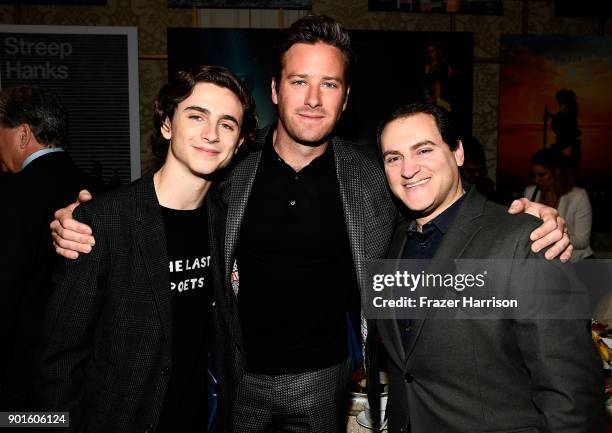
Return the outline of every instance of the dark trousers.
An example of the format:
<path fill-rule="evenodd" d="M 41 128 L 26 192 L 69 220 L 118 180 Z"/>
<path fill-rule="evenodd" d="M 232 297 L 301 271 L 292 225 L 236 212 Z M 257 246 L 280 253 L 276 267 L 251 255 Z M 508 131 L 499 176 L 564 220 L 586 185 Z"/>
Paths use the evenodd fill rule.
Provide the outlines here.
<path fill-rule="evenodd" d="M 346 416 L 351 369 L 349 359 L 325 369 L 293 374 L 269 375 L 246 373 L 240 382 L 234 413 L 234 433 L 340 433 L 346 431 Z"/>

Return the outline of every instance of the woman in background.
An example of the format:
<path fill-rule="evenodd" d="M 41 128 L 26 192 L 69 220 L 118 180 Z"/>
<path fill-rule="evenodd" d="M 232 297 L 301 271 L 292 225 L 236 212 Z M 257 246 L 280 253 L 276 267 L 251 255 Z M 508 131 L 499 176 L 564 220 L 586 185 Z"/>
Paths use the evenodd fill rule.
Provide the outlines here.
<path fill-rule="evenodd" d="M 575 186 L 575 180 L 569 159 L 565 154 L 553 149 L 542 149 L 532 156 L 530 163 L 535 185 L 531 185 L 526 188 L 523 195 L 529 199 L 556 208 L 560 216 L 565 219 L 574 248 L 572 261 L 593 257 L 593 251 L 590 246 L 590 240 L 592 220 L 592 209 L 587 192 L 583 189 Z"/>

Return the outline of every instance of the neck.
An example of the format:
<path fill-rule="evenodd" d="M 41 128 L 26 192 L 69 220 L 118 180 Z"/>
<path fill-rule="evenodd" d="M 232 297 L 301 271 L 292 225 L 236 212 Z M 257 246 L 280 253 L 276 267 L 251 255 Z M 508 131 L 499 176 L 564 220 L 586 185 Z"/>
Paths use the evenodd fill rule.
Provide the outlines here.
<path fill-rule="evenodd" d="M 320 143 L 314 143 L 310 145 L 299 143 L 290 137 L 280 121 L 274 133 L 273 140 L 273 147 L 277 153 L 283 160 L 287 164 L 297 172 L 307 166 L 315 159 L 323 154 L 331 143 L 329 139 Z"/>
<path fill-rule="evenodd" d="M 178 164 L 173 160 L 169 159 L 154 175 L 154 183 L 156 194 L 160 204 L 165 207 L 178 210 L 192 210 L 200 207 L 212 183 L 210 180 L 193 174 L 188 170 L 181 166 L 179 170 Z"/>
<path fill-rule="evenodd" d="M 438 216 L 451 206 L 460 198 L 465 194 L 465 192 L 460 182 L 458 182 L 457 187 L 453 189 L 453 193 L 449 194 L 442 204 L 432 211 L 422 215 L 416 218 L 417 227 L 419 231 L 422 231 L 422 226 L 436 218 Z"/>
<path fill-rule="evenodd" d="M 24 161 L 34 153 L 44 149 L 48 147 L 44 146 L 43 146 L 36 142 L 32 143 L 33 142 L 29 142 L 23 150 L 20 156 L 21 156 L 21 164 Z"/>

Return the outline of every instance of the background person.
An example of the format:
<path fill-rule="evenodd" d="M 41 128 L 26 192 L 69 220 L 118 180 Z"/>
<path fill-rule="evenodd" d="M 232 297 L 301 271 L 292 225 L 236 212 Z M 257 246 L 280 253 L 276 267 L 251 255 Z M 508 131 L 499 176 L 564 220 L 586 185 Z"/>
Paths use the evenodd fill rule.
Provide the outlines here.
<path fill-rule="evenodd" d="M 530 164 L 535 184 L 527 187 L 522 195 L 531 200 L 557 209 L 559 213 L 565 220 L 574 247 L 573 260 L 579 260 L 585 258 L 592 258 L 593 252 L 590 243 L 592 220 L 592 210 L 588 194 L 585 190 L 576 186 L 571 162 L 567 156 L 554 149 L 544 149 L 539 151 L 531 157 Z"/>
<path fill-rule="evenodd" d="M 36 86 L 19 86 L 0 90 L 0 166 L 3 172 L 11 172 L 0 183 L 2 206 L 0 225 L 9 228 L 3 235 L 0 251 L 0 339 L 3 349 L 0 358 L 0 410 L 31 410 L 31 379 L 37 360 L 37 349 L 41 334 L 41 321 L 49 294 L 50 278 L 58 258 L 50 244 L 48 226 L 58 205 L 69 200 L 82 188 L 98 189 L 95 182 L 78 168 L 65 150 L 68 137 L 68 120 L 66 112 L 57 98 L 51 91 Z"/>

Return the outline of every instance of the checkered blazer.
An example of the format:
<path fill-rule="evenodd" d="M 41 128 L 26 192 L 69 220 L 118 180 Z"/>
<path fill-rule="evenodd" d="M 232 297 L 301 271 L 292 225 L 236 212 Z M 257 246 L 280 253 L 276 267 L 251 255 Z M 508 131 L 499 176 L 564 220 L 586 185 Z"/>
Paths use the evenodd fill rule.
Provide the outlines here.
<path fill-rule="evenodd" d="M 385 258 L 397 216 L 397 210 L 393 202 L 380 164 L 370 150 L 335 137 L 332 142 L 337 175 L 350 245 L 357 274 L 357 279 L 361 292 L 366 288 L 366 260 Z M 252 146 L 242 157 L 237 159 L 230 174 L 220 185 L 222 196 L 227 205 L 227 218 L 225 238 L 225 281 L 230 308 L 233 312 L 236 350 L 234 362 L 237 369 L 235 376 L 239 380 L 244 370 L 245 359 L 242 346 L 236 298 L 231 283 L 231 275 L 236 255 L 236 248 L 245 211 L 258 168 L 267 134 L 273 133 L 273 126 L 260 130 Z"/>

